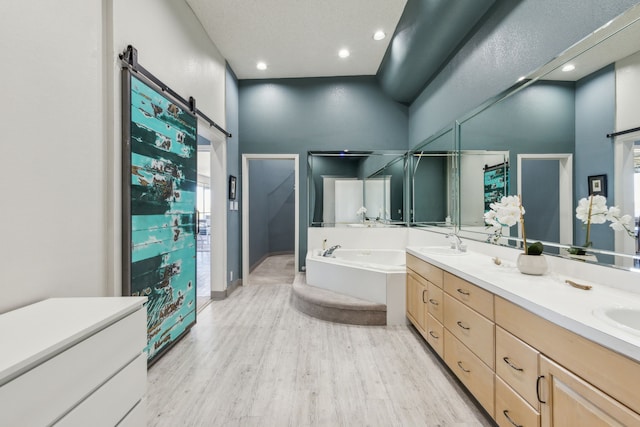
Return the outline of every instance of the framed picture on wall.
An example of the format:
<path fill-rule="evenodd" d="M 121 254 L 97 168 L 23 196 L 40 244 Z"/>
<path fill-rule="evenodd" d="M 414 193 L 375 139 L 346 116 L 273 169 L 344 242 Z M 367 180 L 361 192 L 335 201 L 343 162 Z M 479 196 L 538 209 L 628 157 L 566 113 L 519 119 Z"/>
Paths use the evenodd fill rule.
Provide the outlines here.
<path fill-rule="evenodd" d="M 595 175 L 593 176 L 588 176 L 588 183 L 589 195 L 601 195 L 607 197 L 607 175 Z"/>
<path fill-rule="evenodd" d="M 229 200 L 235 200 L 236 198 L 236 192 L 237 178 L 234 176 L 230 175 L 229 180 Z"/>

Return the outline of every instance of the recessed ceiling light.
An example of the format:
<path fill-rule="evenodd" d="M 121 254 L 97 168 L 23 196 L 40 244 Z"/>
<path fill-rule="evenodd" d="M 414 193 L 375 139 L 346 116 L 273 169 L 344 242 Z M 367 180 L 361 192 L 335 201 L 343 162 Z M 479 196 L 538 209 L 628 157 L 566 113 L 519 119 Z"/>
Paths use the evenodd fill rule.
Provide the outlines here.
<path fill-rule="evenodd" d="M 522 76 L 518 78 L 517 81 L 518 82 L 520 82 L 524 80 L 525 78 L 525 76 Z"/>
<path fill-rule="evenodd" d="M 267 68 L 267 64 L 264 62 L 258 62 L 256 66 L 258 70 L 266 70 Z"/>
<path fill-rule="evenodd" d="M 379 30 L 375 32 L 373 36 L 373 39 L 377 41 L 384 39 L 386 36 L 385 32 L 381 30 Z"/>
<path fill-rule="evenodd" d="M 348 49 L 341 49 L 338 53 L 339 57 L 342 58 L 346 58 L 350 56 L 350 53 Z"/>
<path fill-rule="evenodd" d="M 566 64 L 562 69 L 563 72 L 569 72 L 574 70 L 575 68 L 576 67 L 572 64 Z"/>

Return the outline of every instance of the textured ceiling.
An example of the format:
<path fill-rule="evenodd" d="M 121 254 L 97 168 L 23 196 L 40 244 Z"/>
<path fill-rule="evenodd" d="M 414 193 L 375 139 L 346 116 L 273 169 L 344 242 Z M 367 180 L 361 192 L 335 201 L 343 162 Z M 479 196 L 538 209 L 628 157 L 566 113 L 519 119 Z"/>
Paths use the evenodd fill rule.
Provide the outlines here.
<path fill-rule="evenodd" d="M 372 75 L 376 74 L 407 0 L 186 0 L 221 53 L 227 60 L 239 79 Z M 373 41 L 373 32 L 380 29 L 384 30 L 388 36 L 383 41 Z M 348 48 L 351 54 L 347 59 L 338 58 L 338 50 Z M 268 66 L 267 70 L 261 71 L 256 68 L 257 61 L 264 61 Z"/>

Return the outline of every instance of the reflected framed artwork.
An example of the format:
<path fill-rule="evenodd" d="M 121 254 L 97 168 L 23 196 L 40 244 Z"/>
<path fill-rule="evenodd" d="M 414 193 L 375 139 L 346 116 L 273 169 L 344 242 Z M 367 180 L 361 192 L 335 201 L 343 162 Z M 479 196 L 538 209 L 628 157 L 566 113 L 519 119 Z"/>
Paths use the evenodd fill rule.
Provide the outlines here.
<path fill-rule="evenodd" d="M 601 195 L 607 197 L 607 175 L 595 175 L 593 176 L 588 176 L 588 183 L 589 195 Z"/>

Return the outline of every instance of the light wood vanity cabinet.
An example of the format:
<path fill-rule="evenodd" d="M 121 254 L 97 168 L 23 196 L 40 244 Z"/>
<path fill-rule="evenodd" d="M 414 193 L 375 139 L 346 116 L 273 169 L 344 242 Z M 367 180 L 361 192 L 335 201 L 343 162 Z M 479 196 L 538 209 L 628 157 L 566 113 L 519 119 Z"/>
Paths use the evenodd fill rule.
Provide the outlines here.
<path fill-rule="evenodd" d="M 501 427 L 543 427 L 640 426 L 640 363 L 571 332 L 473 284 L 408 254 L 408 290 L 413 287 L 411 276 L 422 278 L 426 291 L 424 298 L 425 330 L 420 331 L 431 346 Z M 439 270 L 442 279 L 439 285 L 421 274 L 432 275 Z M 408 318 L 415 324 L 411 314 L 411 307 L 408 303 Z M 439 338 L 435 340 L 430 331 Z"/>
<path fill-rule="evenodd" d="M 493 295 L 474 285 L 448 272 L 444 272 L 444 332 L 445 336 L 444 353 L 444 361 L 472 393 L 490 415 L 494 416 L 494 402 L 495 326 L 493 322 Z"/>
<path fill-rule="evenodd" d="M 600 426 L 640 426 L 640 394 L 637 389 L 640 382 L 640 367 L 639 363 L 552 323 L 500 297 L 496 297 L 496 322 L 503 328 L 519 338 L 538 351 L 539 381 L 531 382 L 531 386 L 540 396 L 541 427 L 577 426 L 583 427 Z"/>
<path fill-rule="evenodd" d="M 406 296 L 407 302 L 406 304 L 408 317 L 421 334 L 426 337 L 426 318 L 427 284 L 425 280 L 416 274 L 408 270 L 407 275 L 407 289 Z"/>
<path fill-rule="evenodd" d="M 444 337 L 442 321 L 443 317 L 443 292 L 441 288 L 443 281 L 443 271 L 407 253 L 407 316 L 414 325 L 440 357 L 443 357 Z"/>

